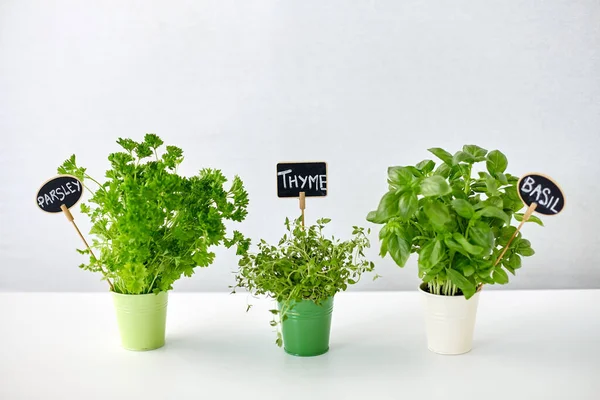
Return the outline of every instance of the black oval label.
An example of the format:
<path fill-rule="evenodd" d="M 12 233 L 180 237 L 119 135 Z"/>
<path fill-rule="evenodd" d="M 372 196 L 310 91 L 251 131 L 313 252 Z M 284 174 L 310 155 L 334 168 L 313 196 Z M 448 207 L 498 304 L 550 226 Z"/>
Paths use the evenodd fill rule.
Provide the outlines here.
<path fill-rule="evenodd" d="M 81 198 L 83 191 L 83 184 L 76 177 L 68 175 L 60 175 L 46 182 L 39 190 L 36 198 L 36 202 L 39 208 L 46 212 L 55 213 L 61 212 L 61 205 L 65 205 L 68 209 L 76 204 Z"/>
<path fill-rule="evenodd" d="M 564 195 L 558 185 L 549 177 L 536 173 L 523 176 L 518 183 L 518 192 L 521 199 L 527 206 L 536 203 L 535 212 L 546 215 L 555 215 L 562 211 L 565 203 Z"/>

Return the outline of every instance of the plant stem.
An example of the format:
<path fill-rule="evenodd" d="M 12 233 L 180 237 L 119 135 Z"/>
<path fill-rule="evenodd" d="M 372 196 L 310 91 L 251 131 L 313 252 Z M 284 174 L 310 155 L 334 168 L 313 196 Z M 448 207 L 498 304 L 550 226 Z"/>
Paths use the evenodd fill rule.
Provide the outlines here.
<path fill-rule="evenodd" d="M 469 165 L 467 172 L 467 173 L 464 177 L 465 182 L 465 186 L 464 188 L 465 194 L 469 195 L 470 191 L 471 170 L 472 167 Z"/>

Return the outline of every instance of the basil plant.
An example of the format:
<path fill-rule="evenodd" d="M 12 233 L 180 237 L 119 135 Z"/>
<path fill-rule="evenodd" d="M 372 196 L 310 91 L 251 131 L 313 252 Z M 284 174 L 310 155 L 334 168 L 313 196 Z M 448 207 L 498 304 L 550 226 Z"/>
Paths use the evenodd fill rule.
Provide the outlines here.
<path fill-rule="evenodd" d="M 517 188 L 518 178 L 506 172 L 508 162 L 506 156 L 498 150 L 488 151 L 476 145 L 465 145 L 462 150 L 452 154 L 440 148 L 428 149 L 442 162 L 437 165 L 433 160 L 424 160 L 413 166 L 396 166 L 388 168 L 389 191 L 384 194 L 376 210 L 368 213 L 367 221 L 383 225 L 379 233 L 381 245 L 380 256 L 385 257 L 388 253 L 400 268 L 404 266 L 411 253 L 417 253 L 419 276 L 426 284 L 430 293 L 440 295 L 463 295 L 468 299 L 484 284 L 506 284 L 509 278 L 507 272 L 514 274 L 521 266 L 521 257 L 534 255 L 531 244 L 518 233 L 500 262 L 495 263 L 517 228 L 511 223 L 523 220 L 523 204 L 518 195 Z M 539 218 L 531 215 L 529 221 L 543 225 Z"/>

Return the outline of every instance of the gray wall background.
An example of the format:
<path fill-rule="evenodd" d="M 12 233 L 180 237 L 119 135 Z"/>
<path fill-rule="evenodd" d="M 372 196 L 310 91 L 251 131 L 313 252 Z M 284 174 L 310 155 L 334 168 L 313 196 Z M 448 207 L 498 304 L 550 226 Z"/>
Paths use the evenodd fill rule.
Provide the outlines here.
<path fill-rule="evenodd" d="M 509 172 L 518 175 L 535 170 L 554 176 L 567 194 L 567 206 L 561 215 L 545 219 L 546 228 L 528 224 L 524 232 L 537 251 L 505 288 L 600 288 L 598 183 L 600 138 L 600 4 L 597 0 L 407 1 L 189 1 L 185 2 L 0 0 L 0 258 L 0 291 L 106 291 L 98 276 L 79 270 L 78 237 L 62 215 L 45 215 L 35 207 L 34 196 L 40 184 L 54 174 L 56 166 L 74 152 L 93 175 L 102 177 L 117 136 L 141 138 L 145 132 L 156 132 L 169 143 L 182 146 L 187 156 L 182 173 L 190 174 L 202 167 L 221 167 L 227 175 L 241 174 L 251 195 L 250 216 L 240 229 L 253 237 L 274 241 L 281 236 L 284 216 L 297 216 L 297 202 L 275 198 L 275 163 L 285 160 L 326 160 L 329 164 L 329 197 L 308 201 L 307 216 L 310 222 L 323 215 L 334 219 L 330 233 L 347 238 L 354 224 L 369 225 L 364 219 L 386 189 L 386 167 L 392 165 L 415 163 L 428 156 L 427 147 L 441 146 L 454 151 L 467 142 L 503 150 L 509 158 Z M 352 290 L 414 290 L 418 283 L 414 257 L 403 270 L 377 255 L 377 231 L 373 232 L 371 254 L 383 279 L 372 282 L 369 276 Z M 176 284 L 177 291 L 227 291 L 237 262 L 233 252 L 218 250 L 215 264 Z M 83 216 L 75 215 L 84 232 L 89 228 Z"/>

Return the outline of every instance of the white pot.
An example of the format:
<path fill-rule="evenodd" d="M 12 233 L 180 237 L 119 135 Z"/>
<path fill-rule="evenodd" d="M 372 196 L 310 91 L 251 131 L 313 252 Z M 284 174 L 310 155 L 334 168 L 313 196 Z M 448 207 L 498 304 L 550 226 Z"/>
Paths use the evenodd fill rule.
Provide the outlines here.
<path fill-rule="evenodd" d="M 425 317 L 428 345 L 429 350 L 439 354 L 445 354 L 449 355 L 462 354 L 470 351 L 472 347 L 472 342 L 478 304 L 479 295 L 479 291 L 468 300 L 462 296 L 446 296 L 431 294 L 426 291 L 427 284 L 422 284 L 420 290 L 425 312 Z"/>

